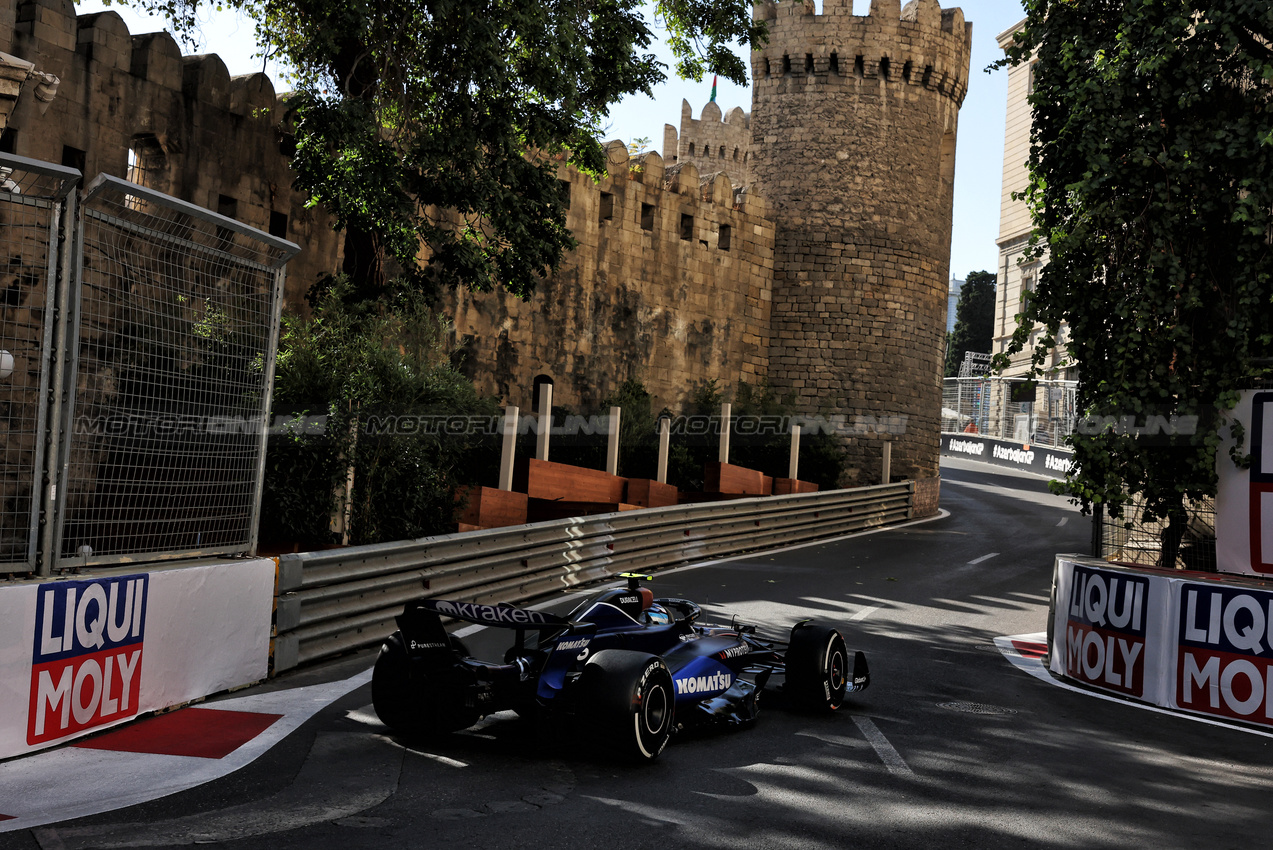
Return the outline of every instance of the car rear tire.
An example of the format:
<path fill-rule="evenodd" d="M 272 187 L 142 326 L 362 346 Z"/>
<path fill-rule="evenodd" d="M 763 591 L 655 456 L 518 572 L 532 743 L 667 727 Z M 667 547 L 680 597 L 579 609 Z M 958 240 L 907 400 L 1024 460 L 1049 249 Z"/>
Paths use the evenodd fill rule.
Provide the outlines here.
<path fill-rule="evenodd" d="M 665 748 L 674 727 L 675 701 L 672 676 L 665 663 L 657 656 L 626 650 L 604 650 L 592 656 L 586 664 L 579 681 L 578 717 L 588 724 L 597 742 L 611 754 L 626 760 L 651 761 Z"/>
<path fill-rule="evenodd" d="M 836 629 L 812 623 L 798 623 L 792 630 L 786 657 L 786 682 L 784 690 L 795 707 L 806 710 L 827 712 L 837 710 L 843 703 L 851 675 L 852 661 L 843 638 Z"/>
<path fill-rule="evenodd" d="M 438 682 L 432 680 L 429 674 L 411 661 L 400 633 L 395 632 L 383 644 L 373 669 L 372 686 L 373 707 L 379 719 L 394 732 L 405 737 L 430 737 L 462 729 L 475 722 L 477 716 L 470 716 L 456 700 L 445 700 Z M 451 648 L 461 657 L 468 657 L 467 648 L 457 638 L 450 638 Z"/>

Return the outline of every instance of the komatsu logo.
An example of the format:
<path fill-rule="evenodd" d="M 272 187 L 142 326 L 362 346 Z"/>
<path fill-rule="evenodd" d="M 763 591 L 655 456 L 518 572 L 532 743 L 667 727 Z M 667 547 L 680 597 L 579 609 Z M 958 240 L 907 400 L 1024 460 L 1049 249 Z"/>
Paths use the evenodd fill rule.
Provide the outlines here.
<path fill-rule="evenodd" d="M 548 618 L 543 613 L 503 606 L 489 606 L 472 603 L 463 603 L 440 600 L 432 602 L 431 608 L 441 614 L 477 622 L 514 625 L 530 624 L 537 625 L 548 624 Z"/>
<path fill-rule="evenodd" d="M 27 744 L 41 743 L 132 716 L 138 712 L 148 585 L 147 574 L 86 581 L 53 582 L 40 587 L 37 602 L 27 733 Z"/>
<path fill-rule="evenodd" d="M 589 643 L 591 638 L 581 638 L 576 640 L 562 641 L 557 644 L 557 649 L 562 651 L 577 650 L 584 649 Z"/>
<path fill-rule="evenodd" d="M 686 694 L 703 693 L 727 690 L 732 684 L 732 676 L 725 671 L 711 675 L 685 678 L 676 680 L 677 694 Z"/>

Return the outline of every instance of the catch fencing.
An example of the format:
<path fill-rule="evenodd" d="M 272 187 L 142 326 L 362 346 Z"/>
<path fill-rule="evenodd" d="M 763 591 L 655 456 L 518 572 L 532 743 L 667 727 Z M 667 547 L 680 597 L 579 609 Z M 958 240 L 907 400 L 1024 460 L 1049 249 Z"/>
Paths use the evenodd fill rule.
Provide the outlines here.
<path fill-rule="evenodd" d="M 788 496 L 745 499 L 624 512 L 402 542 L 280 556 L 273 673 L 380 642 L 396 628 L 394 620 L 406 601 L 424 596 L 451 596 L 485 604 L 517 603 L 629 571 L 642 571 L 818 540 L 904 521 L 913 517 L 914 482 Z"/>
<path fill-rule="evenodd" d="M 1029 381 L 985 376 L 948 378 L 943 381 L 942 432 L 966 432 L 1031 445 L 1062 446 L 1078 421 L 1076 381 Z"/>
<path fill-rule="evenodd" d="M 9 249 L 10 281 L 3 307 L 4 346 L 17 348 L 22 365 L 0 388 L 8 396 L 9 414 L 3 473 L 1 572 L 50 574 L 61 569 L 212 555 L 248 554 L 255 549 L 266 435 L 285 263 L 299 248 L 290 242 L 154 190 L 104 174 L 78 192 L 79 172 L 9 155 L 0 155 L 0 239 Z"/>

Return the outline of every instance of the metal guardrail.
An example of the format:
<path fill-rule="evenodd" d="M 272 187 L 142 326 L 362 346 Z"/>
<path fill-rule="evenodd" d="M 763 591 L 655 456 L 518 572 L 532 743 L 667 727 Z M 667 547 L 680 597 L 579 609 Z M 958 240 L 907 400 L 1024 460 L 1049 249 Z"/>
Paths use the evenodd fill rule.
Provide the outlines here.
<path fill-rule="evenodd" d="M 383 641 L 396 627 L 394 619 L 407 601 L 424 596 L 448 596 L 487 604 L 520 602 L 629 571 L 649 570 L 827 538 L 907 520 L 913 516 L 914 481 L 886 485 L 786 496 L 753 498 L 615 513 L 407 541 L 280 556 L 273 654 L 273 673 Z"/>

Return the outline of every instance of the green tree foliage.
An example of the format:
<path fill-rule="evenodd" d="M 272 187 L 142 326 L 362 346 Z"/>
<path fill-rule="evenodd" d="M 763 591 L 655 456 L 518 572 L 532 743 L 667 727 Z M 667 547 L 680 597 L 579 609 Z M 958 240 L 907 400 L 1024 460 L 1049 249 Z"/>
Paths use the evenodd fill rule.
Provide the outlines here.
<path fill-rule="evenodd" d="M 996 276 L 987 270 L 969 273 L 961 289 L 956 308 L 956 320 L 948 342 L 945 370 L 945 377 L 957 377 L 966 352 L 990 353 L 993 333 Z"/>
<path fill-rule="evenodd" d="M 416 288 L 455 284 L 486 290 L 500 285 L 524 298 L 573 245 L 555 172 L 563 159 L 596 174 L 605 168 L 598 136 L 609 107 L 626 94 L 651 91 L 664 77 L 664 67 L 648 50 L 655 35 L 642 16 L 641 0 L 134 0 L 119 0 L 169 17 L 179 35 L 194 33 L 200 11 L 227 6 L 245 11 L 256 20 L 259 48 L 292 68 L 296 90 L 290 102 L 296 109 L 294 168 L 298 186 L 329 211 L 346 234 L 345 268 L 361 298 L 378 297 L 396 264 Z M 653 11 L 668 33 L 679 73 L 698 78 L 707 70 L 745 85 L 745 66 L 728 48 L 764 39 L 764 24 L 751 21 L 751 4 L 742 0 L 656 0 Z"/>
<path fill-rule="evenodd" d="M 1148 518 L 1166 518 L 1174 530 L 1164 537 L 1165 561 L 1183 525 L 1185 499 L 1214 495 L 1217 411 L 1228 410 L 1262 370 L 1260 361 L 1273 353 L 1270 227 L 1273 204 L 1273 5 L 1264 0 L 1144 0 L 1132 3 L 1109 0 L 1026 0 L 1027 25 L 1008 52 L 1010 63 L 1036 61 L 1031 102 L 1034 111 L 1028 199 L 1036 226 L 1038 255 L 1049 257 L 1013 340 L 1014 352 L 1024 349 L 1033 322 L 1048 328 L 1032 354 L 1039 370 L 1062 322 L 1070 326 L 1069 346 L 1081 369 L 1079 408 L 1092 416 L 1072 439 L 1077 461 L 1068 485 L 1085 510 L 1102 503 L 1119 518 L 1128 492 L 1144 494 Z M 1199 416 L 1198 434 L 1164 439 L 1137 427 L 1151 416 Z"/>
<path fill-rule="evenodd" d="M 494 429 L 474 426 L 497 421 L 500 412 L 492 400 L 480 398 L 472 386 L 450 363 L 445 324 L 429 311 L 418 294 L 407 294 L 375 309 L 351 301 L 348 283 L 341 280 L 319 296 L 310 318 L 287 317 L 281 335 L 273 403 L 275 423 L 289 423 L 271 436 L 264 484 L 262 538 L 266 544 L 298 542 L 305 546 L 331 542 L 330 519 L 339 506 L 350 468 L 354 471 L 349 533 L 353 544 L 407 539 L 454 531 L 455 490 L 461 485 L 494 481 L 498 472 L 499 438 Z"/>

